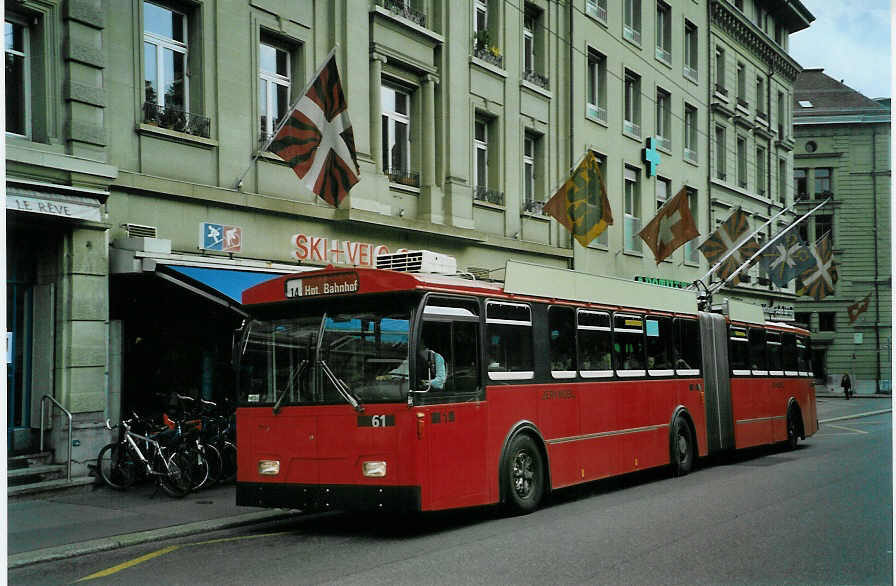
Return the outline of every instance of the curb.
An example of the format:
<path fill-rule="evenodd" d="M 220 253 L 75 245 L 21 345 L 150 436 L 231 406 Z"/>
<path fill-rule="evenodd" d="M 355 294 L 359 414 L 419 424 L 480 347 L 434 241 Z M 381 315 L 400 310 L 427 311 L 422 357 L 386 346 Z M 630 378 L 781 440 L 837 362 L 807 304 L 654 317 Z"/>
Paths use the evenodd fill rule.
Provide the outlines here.
<path fill-rule="evenodd" d="M 42 562 L 64 559 L 141 544 L 153 541 L 193 535 L 199 533 L 236 527 L 266 521 L 271 521 L 289 518 L 301 514 L 301 511 L 280 509 L 250 513 L 224 518 L 196 522 L 96 539 L 72 544 L 68 544 L 24 552 L 8 556 L 7 570 Z"/>
<path fill-rule="evenodd" d="M 817 422 L 820 424 L 847 420 L 860 418 L 873 416 L 886 413 L 891 413 L 893 409 L 883 409 L 874 411 L 849 415 L 820 420 Z"/>

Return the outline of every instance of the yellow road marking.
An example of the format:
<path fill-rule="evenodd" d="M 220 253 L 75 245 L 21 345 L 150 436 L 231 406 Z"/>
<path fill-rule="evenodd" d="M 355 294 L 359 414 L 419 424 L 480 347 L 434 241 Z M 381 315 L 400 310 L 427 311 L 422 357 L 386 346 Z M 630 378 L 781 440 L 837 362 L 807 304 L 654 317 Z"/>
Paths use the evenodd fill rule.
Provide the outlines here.
<path fill-rule="evenodd" d="M 829 427 L 846 430 L 849 431 L 861 434 L 869 434 L 869 432 L 852 428 L 846 426 L 842 426 L 830 424 L 826 426 Z"/>
<path fill-rule="evenodd" d="M 108 576 L 144 562 L 177 550 L 186 547 L 227 542 L 245 540 L 286 534 L 286 531 L 271 533 L 220 538 L 166 547 L 122 563 L 109 568 L 81 578 L 77 582 L 86 581 Z"/>

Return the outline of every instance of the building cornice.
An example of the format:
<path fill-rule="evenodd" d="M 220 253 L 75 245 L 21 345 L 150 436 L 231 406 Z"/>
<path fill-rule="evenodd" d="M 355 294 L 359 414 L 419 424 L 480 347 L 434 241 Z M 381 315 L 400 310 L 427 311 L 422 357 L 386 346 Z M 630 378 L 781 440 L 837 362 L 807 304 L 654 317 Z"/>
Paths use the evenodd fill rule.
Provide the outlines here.
<path fill-rule="evenodd" d="M 781 74 L 792 83 L 802 69 L 800 65 L 740 12 L 725 0 L 711 0 L 711 14 L 712 24 L 722 29 L 752 51 L 756 55 L 767 63 L 773 71 Z"/>

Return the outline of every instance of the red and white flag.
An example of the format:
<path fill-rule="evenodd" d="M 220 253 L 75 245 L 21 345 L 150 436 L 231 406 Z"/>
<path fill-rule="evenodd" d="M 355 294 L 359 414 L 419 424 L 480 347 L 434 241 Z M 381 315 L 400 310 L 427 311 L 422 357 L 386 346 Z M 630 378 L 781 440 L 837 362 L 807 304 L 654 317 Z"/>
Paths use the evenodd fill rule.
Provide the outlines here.
<path fill-rule="evenodd" d="M 657 212 L 656 216 L 640 231 L 639 235 L 653 252 L 657 265 L 682 245 L 700 235 L 689 207 L 687 188 L 682 188 L 674 197 L 666 202 Z"/>
<path fill-rule="evenodd" d="M 351 189 L 359 180 L 360 171 L 357 162 L 352 128 L 334 54 L 331 55 L 305 93 L 299 100 L 269 146 L 269 150 L 287 162 L 310 190 L 329 203 L 337 207 Z"/>
<path fill-rule="evenodd" d="M 861 314 L 867 310 L 869 306 L 871 298 L 871 294 L 870 292 L 861 300 L 848 306 L 847 311 L 848 309 L 849 323 L 851 324 L 855 322 Z"/>

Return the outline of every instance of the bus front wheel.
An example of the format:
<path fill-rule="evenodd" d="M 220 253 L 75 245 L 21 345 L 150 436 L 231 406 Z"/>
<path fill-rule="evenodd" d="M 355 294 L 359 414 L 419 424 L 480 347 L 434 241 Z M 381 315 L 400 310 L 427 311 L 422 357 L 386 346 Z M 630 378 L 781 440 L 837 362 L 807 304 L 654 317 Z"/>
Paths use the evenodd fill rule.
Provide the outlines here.
<path fill-rule="evenodd" d="M 673 425 L 672 442 L 672 457 L 673 471 L 676 476 L 682 476 L 688 474 L 693 468 L 695 456 L 695 448 L 690 426 L 686 420 L 681 416 L 677 416 L 674 421 Z"/>
<path fill-rule="evenodd" d="M 543 496 L 545 489 L 545 478 L 543 458 L 541 452 L 533 439 L 529 435 L 522 434 L 517 436 L 511 441 L 504 467 L 504 473 L 507 484 L 507 503 L 514 511 L 525 514 L 534 511 L 538 506 Z"/>

